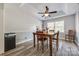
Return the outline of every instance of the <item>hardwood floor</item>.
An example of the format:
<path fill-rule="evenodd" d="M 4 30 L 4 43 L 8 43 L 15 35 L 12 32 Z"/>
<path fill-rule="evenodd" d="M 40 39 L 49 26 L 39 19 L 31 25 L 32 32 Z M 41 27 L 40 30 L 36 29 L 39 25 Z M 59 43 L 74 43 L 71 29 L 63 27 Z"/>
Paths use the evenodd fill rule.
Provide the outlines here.
<path fill-rule="evenodd" d="M 18 45 L 17 46 L 16 48 L 6 52 L 1 55 L 4 56 L 49 56 L 49 47 L 47 50 L 47 46 L 45 46 L 45 50 L 43 54 L 40 47 L 39 51 L 38 49 L 37 51 L 37 47 L 34 48 L 33 46 L 33 42 L 31 41 L 27 42 L 26 42 L 22 44 Z M 53 46 L 54 47 L 53 50 L 53 54 L 52 52 L 53 56 L 79 56 L 79 52 L 78 48 L 73 42 L 69 42 L 60 40 L 59 45 L 59 49 L 60 50 L 56 51 L 55 43 Z M 40 44 L 40 46 L 41 46 L 41 45 Z"/>

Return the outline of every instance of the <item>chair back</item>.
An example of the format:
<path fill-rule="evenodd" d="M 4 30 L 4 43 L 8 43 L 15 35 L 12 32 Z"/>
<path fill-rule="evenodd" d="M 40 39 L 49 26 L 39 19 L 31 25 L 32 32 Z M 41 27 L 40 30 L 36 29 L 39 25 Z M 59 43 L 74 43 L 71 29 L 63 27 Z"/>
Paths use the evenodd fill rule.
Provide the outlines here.
<path fill-rule="evenodd" d="M 59 40 L 59 30 L 56 34 L 55 32 L 54 38 L 55 40 Z"/>
<path fill-rule="evenodd" d="M 49 30 L 48 34 L 49 33 L 55 33 L 55 31 L 53 30 Z"/>
<path fill-rule="evenodd" d="M 37 35 L 37 39 L 40 40 L 38 39 L 43 39 L 43 36 L 41 35 L 39 35 L 39 33 L 43 33 L 43 31 L 36 31 Z"/>
<path fill-rule="evenodd" d="M 69 30 L 68 33 L 68 35 L 74 35 L 74 31 L 73 30 Z"/>

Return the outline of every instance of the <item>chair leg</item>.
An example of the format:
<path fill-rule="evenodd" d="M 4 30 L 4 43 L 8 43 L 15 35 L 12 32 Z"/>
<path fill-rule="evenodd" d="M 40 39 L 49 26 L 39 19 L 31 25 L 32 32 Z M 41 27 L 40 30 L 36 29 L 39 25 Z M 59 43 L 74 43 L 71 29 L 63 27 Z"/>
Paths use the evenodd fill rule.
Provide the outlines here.
<path fill-rule="evenodd" d="M 39 48 L 39 40 L 37 40 L 37 51 Z"/>
<path fill-rule="evenodd" d="M 56 47 L 58 52 L 58 45 L 59 47 L 58 43 L 58 39 L 56 42 Z"/>
<path fill-rule="evenodd" d="M 71 37 L 69 35 L 68 37 L 69 43 L 71 41 Z"/>
<path fill-rule="evenodd" d="M 47 40 L 47 49 L 48 47 L 48 38 Z"/>
<path fill-rule="evenodd" d="M 66 35 L 65 37 L 65 42 L 66 40 Z"/>
<path fill-rule="evenodd" d="M 42 41 L 42 54 L 44 51 L 44 43 L 42 39 L 41 43 Z"/>

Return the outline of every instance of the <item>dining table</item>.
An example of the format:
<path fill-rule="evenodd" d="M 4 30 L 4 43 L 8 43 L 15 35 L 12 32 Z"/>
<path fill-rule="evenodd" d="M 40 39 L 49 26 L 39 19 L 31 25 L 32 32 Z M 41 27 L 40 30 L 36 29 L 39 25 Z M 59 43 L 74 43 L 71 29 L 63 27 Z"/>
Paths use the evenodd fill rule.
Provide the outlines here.
<path fill-rule="evenodd" d="M 36 47 L 36 37 L 35 39 L 36 35 L 39 35 L 44 36 L 49 38 L 49 51 L 50 49 L 49 55 L 52 56 L 52 51 L 53 45 L 52 40 L 54 39 L 52 39 L 54 36 L 55 35 L 58 33 L 39 33 L 33 32 L 33 39 L 34 47 Z M 58 39 L 57 42 L 58 44 Z"/>

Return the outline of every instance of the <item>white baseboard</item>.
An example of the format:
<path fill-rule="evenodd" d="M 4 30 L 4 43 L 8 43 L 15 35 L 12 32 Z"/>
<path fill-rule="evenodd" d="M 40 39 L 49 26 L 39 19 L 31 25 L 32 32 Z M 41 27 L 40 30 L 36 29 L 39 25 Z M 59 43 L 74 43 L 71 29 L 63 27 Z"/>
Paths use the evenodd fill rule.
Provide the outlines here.
<path fill-rule="evenodd" d="M 16 45 L 21 44 L 25 42 L 31 41 L 33 39 L 29 39 L 16 43 Z"/>

